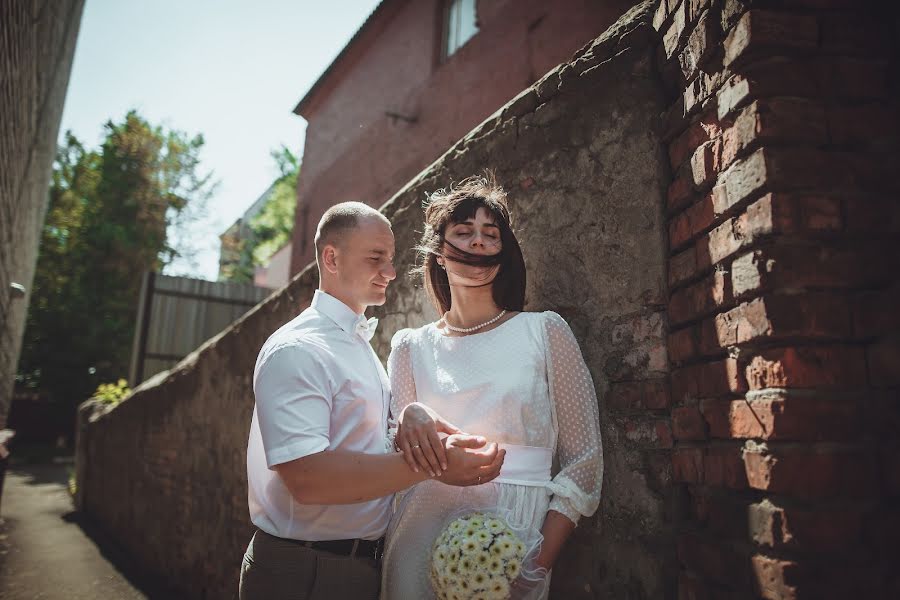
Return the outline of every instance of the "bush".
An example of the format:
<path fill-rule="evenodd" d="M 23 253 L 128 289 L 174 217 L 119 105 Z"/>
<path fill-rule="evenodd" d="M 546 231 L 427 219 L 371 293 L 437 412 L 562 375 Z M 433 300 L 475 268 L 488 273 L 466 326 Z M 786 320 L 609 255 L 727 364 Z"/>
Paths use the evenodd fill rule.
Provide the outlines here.
<path fill-rule="evenodd" d="M 125 379 L 120 379 L 115 383 L 100 384 L 91 399 L 99 400 L 104 403 L 115 405 L 129 395 L 131 391 Z"/>

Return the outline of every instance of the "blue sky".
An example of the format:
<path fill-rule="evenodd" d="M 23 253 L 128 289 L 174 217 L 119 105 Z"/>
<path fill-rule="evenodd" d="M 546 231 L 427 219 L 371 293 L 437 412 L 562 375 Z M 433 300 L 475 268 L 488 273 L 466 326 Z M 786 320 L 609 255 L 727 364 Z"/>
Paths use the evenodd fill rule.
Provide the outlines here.
<path fill-rule="evenodd" d="M 203 248 L 197 268 L 177 264 L 170 272 L 213 279 L 217 276 L 218 236 L 266 189 L 278 173 L 268 152 L 284 144 L 295 151 L 302 149 L 306 121 L 292 113 L 293 108 L 378 4 L 380 0 L 341 0 L 330 2 L 307 0 L 86 0 L 59 135 L 69 130 L 91 147 L 101 140 L 102 126 L 109 119 L 120 120 L 129 109 L 136 108 L 149 122 L 205 136 L 203 164 L 220 183 L 208 206 L 210 215 L 191 232 Z"/>

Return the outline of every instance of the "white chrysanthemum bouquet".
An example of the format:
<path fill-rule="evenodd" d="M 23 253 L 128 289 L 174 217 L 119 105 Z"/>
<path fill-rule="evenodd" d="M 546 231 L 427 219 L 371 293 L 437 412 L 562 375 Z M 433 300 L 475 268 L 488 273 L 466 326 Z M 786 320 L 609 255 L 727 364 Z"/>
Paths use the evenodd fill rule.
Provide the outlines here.
<path fill-rule="evenodd" d="M 452 519 L 434 542 L 432 555 L 430 577 L 433 589 L 437 597 L 442 600 L 494 599 L 501 600 L 509 598 L 511 586 L 523 573 L 526 556 L 532 548 L 528 548 L 504 519 L 480 511 Z"/>

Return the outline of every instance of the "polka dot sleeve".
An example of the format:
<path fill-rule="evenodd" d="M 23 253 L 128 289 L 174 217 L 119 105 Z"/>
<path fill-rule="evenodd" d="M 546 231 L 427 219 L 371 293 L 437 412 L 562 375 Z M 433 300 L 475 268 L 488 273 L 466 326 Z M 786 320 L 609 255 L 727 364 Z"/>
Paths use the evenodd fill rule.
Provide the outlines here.
<path fill-rule="evenodd" d="M 603 474 L 603 458 L 599 424 L 599 412 L 594 384 L 575 337 L 565 320 L 555 312 L 546 312 L 544 333 L 547 355 L 547 371 L 551 404 L 558 427 L 557 455 L 560 463 L 560 471 L 549 485 L 554 494 L 549 507 L 577 523 L 580 516 L 591 516 L 599 506 Z"/>
<path fill-rule="evenodd" d="M 416 395 L 411 356 L 411 329 L 401 329 L 393 337 L 391 343 L 391 350 L 387 363 L 387 368 L 390 381 L 391 395 L 389 430 L 389 437 L 392 444 L 397 432 L 397 417 L 406 405 L 416 401 Z"/>

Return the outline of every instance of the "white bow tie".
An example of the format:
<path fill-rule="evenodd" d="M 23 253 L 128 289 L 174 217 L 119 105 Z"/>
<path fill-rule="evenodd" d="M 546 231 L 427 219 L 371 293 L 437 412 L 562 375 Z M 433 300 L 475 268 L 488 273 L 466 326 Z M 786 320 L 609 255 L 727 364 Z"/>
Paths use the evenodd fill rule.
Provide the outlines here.
<path fill-rule="evenodd" d="M 355 327 L 355 333 L 368 342 L 371 340 L 375 333 L 378 323 L 378 319 L 374 317 L 366 320 L 364 316 L 360 316 Z"/>

